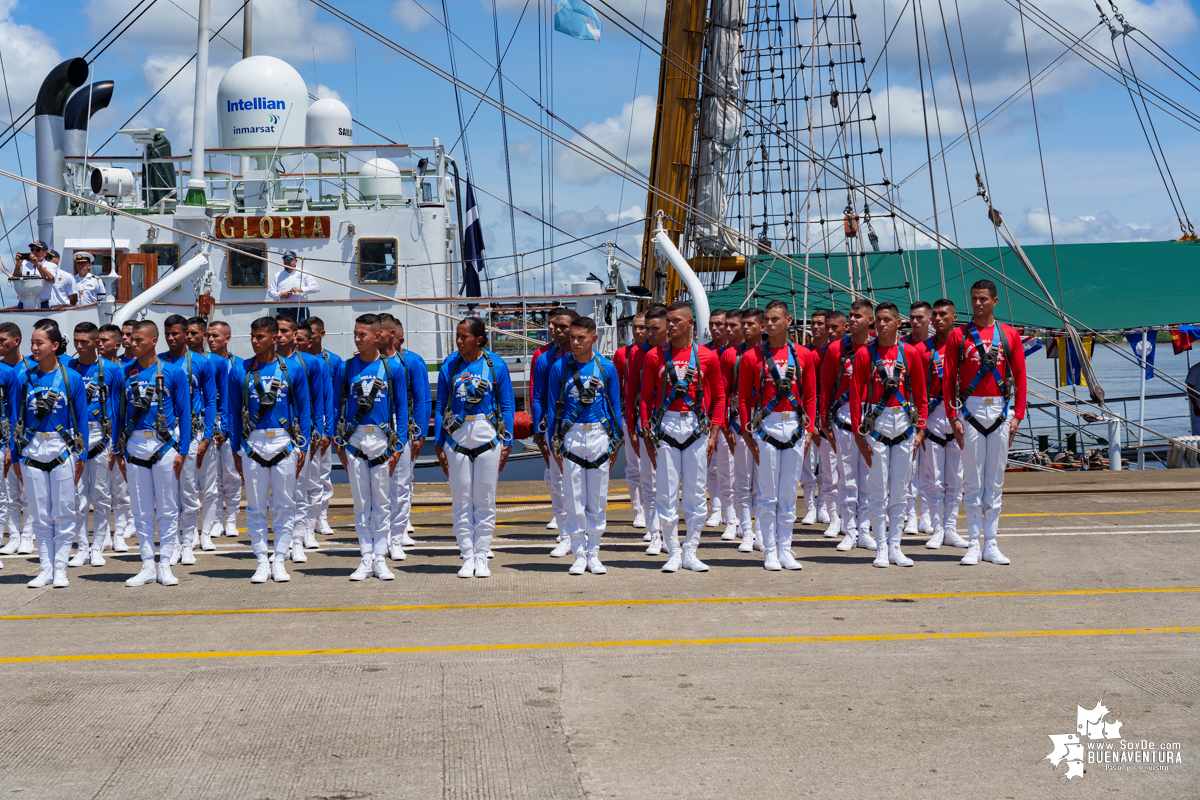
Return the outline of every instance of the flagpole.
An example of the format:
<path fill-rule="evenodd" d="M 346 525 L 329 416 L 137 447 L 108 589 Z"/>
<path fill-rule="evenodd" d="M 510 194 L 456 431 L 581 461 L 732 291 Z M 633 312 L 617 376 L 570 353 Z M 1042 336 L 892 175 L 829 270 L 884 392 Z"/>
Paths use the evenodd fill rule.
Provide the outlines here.
<path fill-rule="evenodd" d="M 1143 329 L 1140 349 L 1138 355 L 1140 370 L 1140 391 L 1138 445 L 1138 466 L 1140 470 L 1145 468 L 1145 459 L 1143 446 L 1145 411 L 1146 377 L 1147 331 Z"/>

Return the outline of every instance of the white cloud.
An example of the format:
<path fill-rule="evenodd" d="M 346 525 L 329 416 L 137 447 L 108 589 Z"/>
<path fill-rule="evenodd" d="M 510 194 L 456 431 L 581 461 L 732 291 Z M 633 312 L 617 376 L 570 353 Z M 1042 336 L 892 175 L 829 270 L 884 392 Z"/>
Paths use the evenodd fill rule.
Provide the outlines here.
<path fill-rule="evenodd" d="M 152 104 L 134 118 L 131 127 L 160 127 L 165 129 L 167 138 L 172 142 L 172 152 L 177 155 L 189 153 L 193 126 L 196 67 L 193 61 L 158 96 Z M 143 62 L 142 73 L 146 88 L 152 92 L 164 84 L 190 56 L 150 56 Z M 207 83 L 206 147 L 217 146 L 216 96 L 219 83 L 225 72 L 225 67 L 209 66 Z M 119 153 L 131 143 L 126 137 L 116 137 L 113 142 Z"/>
<path fill-rule="evenodd" d="M 397 0 L 392 7 L 390 14 L 393 20 L 403 25 L 408 32 L 415 32 L 429 24 L 440 20 L 439 10 L 431 8 L 418 0 Z"/>
<path fill-rule="evenodd" d="M 1060 243 L 1119 242 L 1142 241 L 1161 241 L 1179 237 L 1178 225 L 1173 220 L 1154 223 L 1123 223 L 1107 210 L 1095 214 L 1078 216 L 1065 220 L 1053 215 L 1047 215 L 1045 208 L 1034 208 L 1027 211 L 1021 227 L 1024 234 L 1043 238 L 1049 241 L 1052 223 L 1055 241 Z"/>
<path fill-rule="evenodd" d="M 65 59 L 51 43 L 51 38 L 43 31 L 28 25 L 14 23 L 11 12 L 18 6 L 17 0 L 0 0 L 0 52 L 5 53 L 4 64 L 8 90 L 14 115 L 19 115 L 34 102 L 42 82 L 51 69 Z M 0 118 L 8 122 L 8 97 L 0 107 Z"/>
<path fill-rule="evenodd" d="M 571 141 L 581 149 L 591 152 L 601 161 L 616 164 L 612 157 L 596 147 L 592 142 L 645 173 L 649 169 L 656 107 L 655 99 L 648 95 L 640 95 L 633 102 L 624 104 L 620 113 L 599 122 L 586 124 L 580 129 L 585 136 L 575 135 Z M 611 172 L 599 164 L 573 151 L 559 148 L 556 155 L 557 177 L 569 183 L 585 184 L 594 182 Z"/>

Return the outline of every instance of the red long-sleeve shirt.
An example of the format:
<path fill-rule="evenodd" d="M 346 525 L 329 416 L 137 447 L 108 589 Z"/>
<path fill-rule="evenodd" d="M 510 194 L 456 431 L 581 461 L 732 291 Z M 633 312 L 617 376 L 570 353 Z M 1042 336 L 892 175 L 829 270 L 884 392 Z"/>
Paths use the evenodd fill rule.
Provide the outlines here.
<path fill-rule="evenodd" d="M 643 419 L 640 415 L 641 405 L 640 394 L 641 378 L 645 355 L 650 348 L 647 343 L 633 347 L 630 353 L 628 359 L 624 392 L 625 413 L 627 428 L 631 433 L 643 428 Z"/>
<path fill-rule="evenodd" d="M 904 342 L 888 347 L 879 347 L 877 355 L 891 374 L 901 378 L 901 389 L 888 400 L 886 407 L 901 407 L 900 391 L 906 395 L 914 412 L 914 424 L 919 428 L 925 427 L 928 407 L 925 371 L 925 362 L 917 348 Z M 849 402 L 852 428 L 857 432 L 862 421 L 865 404 L 874 405 L 881 401 L 884 393 L 884 385 L 874 362 L 875 354 L 870 346 L 859 348 L 854 357 L 855 362 Z M 899 350 L 902 346 L 907 380 L 896 374 Z"/>
<path fill-rule="evenodd" d="M 806 417 L 806 430 L 812 431 L 816 428 L 817 392 L 817 370 L 815 353 L 800 345 L 790 344 L 784 347 L 771 348 L 771 356 L 781 377 L 789 364 L 788 347 L 795 353 L 795 361 L 798 368 L 797 381 L 788 397 L 780 400 L 773 411 L 797 411 L 795 400 L 799 397 Z M 740 369 L 738 398 L 742 420 L 749 420 L 756 408 L 769 406 L 775 396 L 776 388 L 771 368 L 766 365 L 767 379 L 763 381 L 764 353 L 762 346 L 747 351 L 742 360 Z M 763 390 L 760 398 L 759 393 L 760 384 Z"/>
<path fill-rule="evenodd" d="M 726 421 L 727 427 L 734 419 L 741 420 L 736 416 L 740 409 L 733 407 L 733 397 L 737 394 L 739 369 L 737 366 L 739 354 L 744 352 L 742 344 L 727 346 L 720 357 L 720 366 L 725 388 L 726 406 Z M 743 356 L 742 363 L 746 361 Z"/>
<path fill-rule="evenodd" d="M 928 398 L 931 405 L 936 399 L 944 397 L 943 385 L 944 381 L 945 357 L 948 342 L 938 343 L 935 336 L 920 344 L 918 348 L 925 363 L 925 372 L 928 382 Z"/>
<path fill-rule="evenodd" d="M 726 421 L 724 383 L 720 375 L 720 367 L 716 353 L 700 346 L 697 353 L 697 376 L 693 378 L 688 389 L 688 396 L 694 402 L 697 398 L 697 388 L 703 385 L 703 398 L 702 409 L 708 416 L 714 427 L 725 427 Z M 642 420 L 649 420 L 651 414 L 662 402 L 663 376 L 665 367 L 662 346 L 648 351 L 644 358 L 641 373 L 640 401 Z M 667 344 L 670 362 L 675 366 L 677 376 L 681 376 L 691 362 L 692 347 L 677 349 Z M 674 400 L 669 407 L 668 411 L 688 411 L 687 404 L 680 398 Z"/>
<path fill-rule="evenodd" d="M 974 378 L 981 365 L 978 351 L 969 335 L 963 347 L 967 326 L 960 326 L 951 332 L 945 348 L 943 391 L 947 401 L 957 396 L 959 389 L 965 390 Z M 990 348 L 998 329 L 1005 338 L 1010 359 L 1007 369 L 1012 374 L 1014 389 L 1014 411 L 1016 420 L 1022 420 L 1026 413 L 1026 396 L 1027 384 L 1023 343 L 1019 334 L 1013 327 L 998 323 L 978 331 L 985 350 Z M 973 393 L 974 396 L 990 397 L 1002 397 L 1003 393 L 990 372 L 985 370 L 984 376 Z M 1002 377 L 1006 374 L 1005 357 L 1005 347 L 998 348 L 996 369 Z M 958 415 L 952 403 L 946 402 L 947 414 L 951 419 Z M 959 362 L 960 354 L 963 359 L 960 372 Z"/>
<path fill-rule="evenodd" d="M 844 342 L 848 341 L 848 336 L 831 343 L 826 349 L 822 363 L 820 410 L 822 419 L 827 415 L 835 400 L 850 389 L 854 362 L 853 353 L 866 345 L 856 345 L 851 341 L 849 345 L 851 353 L 846 359 L 839 376 L 839 364 L 842 364 L 842 352 Z"/>

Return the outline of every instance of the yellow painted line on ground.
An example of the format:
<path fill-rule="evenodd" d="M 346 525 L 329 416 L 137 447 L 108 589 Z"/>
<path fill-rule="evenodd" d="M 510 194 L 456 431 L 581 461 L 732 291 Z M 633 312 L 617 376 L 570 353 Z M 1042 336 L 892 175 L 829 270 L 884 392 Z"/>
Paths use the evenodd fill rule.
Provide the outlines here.
<path fill-rule="evenodd" d="M 854 643 L 869 642 L 1034 638 L 1138 635 L 1172 633 L 1200 633 L 1200 627 L 1173 627 L 1013 631 L 929 632 L 887 634 L 802 636 L 790 637 L 749 637 L 689 639 L 633 640 L 529 643 L 507 643 L 484 645 L 441 645 L 367 648 L 153 653 L 73 654 L 50 656 L 29 656 L 0 658 L 0 664 L 96 661 L 166 660 L 200 658 L 233 658 L 350 655 L 523 651 L 596 648 L 695 646 L 731 644 Z"/>
<path fill-rule="evenodd" d="M 273 608 L 209 609 L 112 612 L 88 612 L 0 616 L 1 621 L 146 617 L 250 615 L 261 614 L 468 610 L 578 608 L 591 607 L 771 603 L 808 603 L 815 602 L 957 599 L 1011 597 L 1089 596 L 1111 595 L 1191 593 L 1200 592 L 1200 587 L 1141 587 L 1137 588 L 1108 588 L 1065 590 L 1027 590 L 904 594 L 852 595 L 786 597 L 696 598 L 660 598 L 625 600 L 597 600 L 448 604 Z"/>

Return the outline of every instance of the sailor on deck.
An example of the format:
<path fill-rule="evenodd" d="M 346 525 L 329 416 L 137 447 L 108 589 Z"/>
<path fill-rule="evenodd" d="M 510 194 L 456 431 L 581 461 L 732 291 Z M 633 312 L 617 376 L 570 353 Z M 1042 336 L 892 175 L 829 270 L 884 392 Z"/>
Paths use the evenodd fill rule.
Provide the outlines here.
<path fill-rule="evenodd" d="M 497 481 L 511 450 L 515 401 L 508 367 L 500 356 L 486 349 L 487 337 L 486 328 L 478 318 L 467 318 L 458 324 L 456 334 L 457 351 L 446 359 L 439 370 L 437 398 L 434 414 L 436 454 L 451 487 L 453 527 L 463 561 L 458 574 L 462 578 L 490 576 L 487 560 L 495 525 Z"/>
<path fill-rule="evenodd" d="M 899 566 L 913 566 L 913 561 L 902 553 L 900 546 L 903 523 L 914 466 L 913 452 L 924 438 L 927 410 L 924 364 L 917 347 L 898 339 L 900 316 L 895 303 L 883 302 L 875 310 L 876 341 L 855 351 L 853 376 L 850 394 L 851 424 L 855 432 L 855 443 L 868 469 L 864 510 L 872 525 L 876 546 L 875 567 L 887 567 L 890 562 Z M 860 521 L 864 514 L 860 503 Z"/>
<path fill-rule="evenodd" d="M 190 393 L 187 375 L 180 368 L 157 357 L 158 327 L 153 321 L 143 320 L 135 324 L 132 335 L 132 349 L 137 358 L 124 368 L 122 397 L 118 417 L 120 432 L 112 455 L 128 482 L 132 511 L 142 564 L 141 572 L 126 581 L 127 586 L 135 587 L 158 581 L 164 585 L 178 585 L 178 579 L 171 573 L 170 562 L 179 545 L 179 482 L 184 463 L 184 454 L 190 450 L 192 431 Z M 156 529 L 160 540 L 158 569 L 156 573 L 154 540 Z"/>
<path fill-rule="evenodd" d="M 620 384 L 613 362 L 593 352 L 597 334 L 594 319 L 584 317 L 574 321 L 570 327 L 571 354 L 555 363 L 548 380 L 547 430 L 551 432 L 551 452 L 563 477 L 563 487 L 566 527 L 575 561 L 568 571 L 574 576 L 589 570 L 594 574 L 605 574 L 607 570 L 599 559 L 600 541 L 606 526 L 609 477 L 623 442 L 620 424 Z"/>
<path fill-rule="evenodd" d="M 708 494 L 709 514 L 704 526 L 712 528 L 724 528 L 726 518 L 736 521 L 732 496 L 732 463 L 727 441 L 723 435 L 717 438 L 717 448 L 708 463 L 706 485 Z M 710 310 L 709 332 L 710 341 L 702 346 L 714 353 L 719 361 L 722 354 L 726 348 L 726 311 L 722 309 Z M 727 400 L 731 390 L 726 384 L 722 392 Z M 724 381 L 723 372 L 720 379 Z"/>
<path fill-rule="evenodd" d="M 725 422 L 725 401 L 719 363 L 715 353 L 696 344 L 692 338 L 694 319 L 690 304 L 677 301 L 668 307 L 667 320 L 669 343 L 649 351 L 645 357 L 641 385 L 641 416 L 648 421 L 649 436 L 657 449 L 651 453 L 656 472 L 658 514 L 669 553 L 663 572 L 675 572 L 681 567 L 702 573 L 709 568 L 696 556 L 706 515 L 706 467 L 716 448 L 716 439 Z M 687 538 L 681 551 L 678 530 L 679 510 L 682 503 Z"/>
<path fill-rule="evenodd" d="M 18 372 L 16 395 L 12 401 L 12 444 L 4 459 L 24 484 L 39 554 L 40 572 L 28 585 L 39 589 L 52 582 L 55 589 L 68 586 L 67 570 L 69 554 L 77 523 L 76 486 L 86 465 L 87 397 L 83 377 L 60 362 L 58 356 L 66 347 L 56 322 L 41 319 L 35 324 L 31 339 L 31 349 L 37 365 Z"/>
<path fill-rule="evenodd" d="M 774 299 L 766 308 L 767 341 L 748 350 L 741 365 L 738 391 L 744 443 L 754 462 L 757 488 L 756 513 L 763 531 L 765 570 L 801 570 L 801 565 L 792 552 L 793 525 L 795 521 L 797 491 L 800 484 L 802 464 L 815 434 L 816 408 L 816 377 L 810 350 L 787 340 L 791 320 L 786 302 Z"/>
<path fill-rule="evenodd" d="M 998 550 L 997 540 L 1004 475 L 1008 450 L 1026 410 L 1026 376 L 1023 343 L 1016 330 L 995 320 L 994 312 L 998 297 L 995 284 L 985 279 L 973 284 L 970 295 L 973 317 L 971 322 L 954 330 L 947 341 L 943 395 L 951 401 L 947 411 L 957 441 L 963 452 L 964 489 L 969 545 L 962 561 L 963 565 L 976 565 L 980 559 L 1001 565 L 1008 565 L 1011 561 Z"/>

